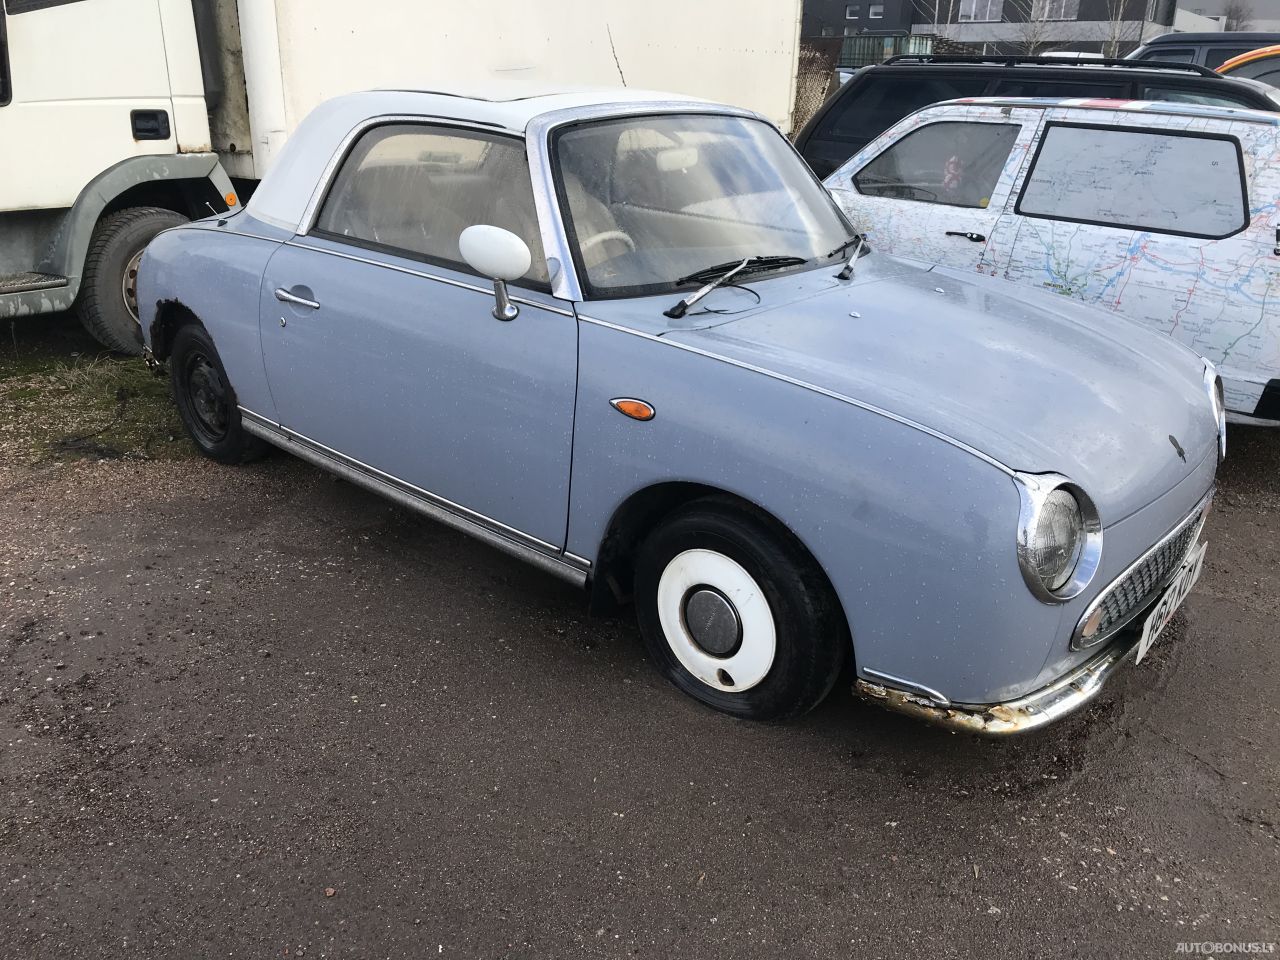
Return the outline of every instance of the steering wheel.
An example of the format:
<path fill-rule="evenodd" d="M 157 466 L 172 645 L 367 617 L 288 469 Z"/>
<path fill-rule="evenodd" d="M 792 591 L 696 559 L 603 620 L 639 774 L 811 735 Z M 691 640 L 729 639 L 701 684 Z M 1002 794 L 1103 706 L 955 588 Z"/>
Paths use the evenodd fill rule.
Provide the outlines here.
<path fill-rule="evenodd" d="M 616 240 L 625 244 L 631 252 L 635 252 L 636 245 L 633 239 L 626 233 L 620 230 L 608 230 L 596 234 L 580 242 L 580 252 L 584 254 L 590 249 L 610 240 Z"/>

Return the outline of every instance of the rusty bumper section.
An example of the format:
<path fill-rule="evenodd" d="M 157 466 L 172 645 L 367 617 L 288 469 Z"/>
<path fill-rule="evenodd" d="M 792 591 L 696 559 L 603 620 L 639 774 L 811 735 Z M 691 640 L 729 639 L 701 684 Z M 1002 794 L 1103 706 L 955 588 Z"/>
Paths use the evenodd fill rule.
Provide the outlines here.
<path fill-rule="evenodd" d="M 1050 684 L 1019 699 L 997 704 L 979 705 L 940 704 L 919 694 L 858 679 L 855 685 L 855 693 L 882 706 L 955 730 L 962 730 L 986 736 L 998 737 L 1025 733 L 1047 725 L 1079 709 L 1093 699 L 1136 647 L 1137 637 L 1126 632 L 1104 651 Z"/>

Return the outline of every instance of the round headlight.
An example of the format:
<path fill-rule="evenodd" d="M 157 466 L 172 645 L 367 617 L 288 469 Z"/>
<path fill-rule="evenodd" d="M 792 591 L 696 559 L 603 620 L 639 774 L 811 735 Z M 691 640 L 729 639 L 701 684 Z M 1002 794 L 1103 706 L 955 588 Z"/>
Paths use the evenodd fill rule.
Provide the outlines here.
<path fill-rule="evenodd" d="M 1079 503 L 1071 493 L 1061 487 L 1048 494 L 1043 503 L 1029 546 L 1030 559 L 1046 590 L 1058 591 L 1069 582 L 1081 556 L 1085 534 L 1084 523 Z"/>
<path fill-rule="evenodd" d="M 1014 478 L 1018 485 L 1022 503 L 1018 530 L 1018 559 L 1026 584 L 1040 600 L 1049 603 L 1060 603 L 1079 595 L 1091 581 L 1098 568 L 1102 547 L 1102 529 L 1098 512 L 1091 499 L 1075 484 L 1059 474 L 1032 474 L 1016 473 Z"/>

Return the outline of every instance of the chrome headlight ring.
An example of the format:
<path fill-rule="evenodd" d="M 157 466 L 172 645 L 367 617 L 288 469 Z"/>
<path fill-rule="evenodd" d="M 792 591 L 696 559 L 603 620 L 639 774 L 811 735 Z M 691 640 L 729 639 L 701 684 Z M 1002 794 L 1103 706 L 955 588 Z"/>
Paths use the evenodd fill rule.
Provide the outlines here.
<path fill-rule="evenodd" d="M 1077 596 L 1088 586 L 1098 569 L 1102 554 L 1103 531 L 1099 515 L 1093 500 L 1078 486 L 1061 474 L 1031 474 L 1015 472 L 1013 478 L 1020 495 L 1020 511 L 1017 534 L 1017 553 L 1019 566 L 1029 589 L 1042 602 L 1053 604 L 1065 602 Z M 1037 533 L 1048 498 L 1059 490 L 1069 494 L 1078 506 L 1080 517 L 1080 547 L 1070 574 L 1060 586 L 1052 588 L 1043 580 L 1034 559 Z"/>
<path fill-rule="evenodd" d="M 1221 377 L 1218 373 L 1215 365 L 1206 358 L 1202 358 L 1204 366 L 1203 384 L 1209 398 L 1218 433 L 1218 458 L 1220 462 L 1226 457 L 1226 436 L 1227 428 L 1224 391 Z"/>

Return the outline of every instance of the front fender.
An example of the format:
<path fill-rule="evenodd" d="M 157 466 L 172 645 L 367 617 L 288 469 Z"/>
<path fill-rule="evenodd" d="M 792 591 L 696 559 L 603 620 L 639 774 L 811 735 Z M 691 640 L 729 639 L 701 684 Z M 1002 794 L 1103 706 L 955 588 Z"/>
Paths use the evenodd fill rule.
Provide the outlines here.
<path fill-rule="evenodd" d="M 201 221 L 166 230 L 154 239 L 143 254 L 138 281 L 139 316 L 146 345 L 165 360 L 165 345 L 155 343 L 156 322 L 163 309 L 182 308 L 202 323 L 213 339 L 239 403 L 266 417 L 274 417 L 275 409 L 265 375 L 259 324 L 261 279 L 267 263 L 285 237 L 283 233 L 255 222 L 244 212 L 226 221 Z"/>
<path fill-rule="evenodd" d="M 616 508 L 636 491 L 663 482 L 686 481 L 722 489 L 756 504 L 786 525 L 804 543 L 831 579 L 848 619 L 859 673 L 871 670 L 940 691 L 956 702 L 996 702 L 1032 690 L 1063 628 L 1061 608 L 1042 604 L 1030 594 L 1018 569 L 1015 546 L 1019 499 L 1013 481 L 1000 467 L 919 429 L 795 384 L 688 350 L 656 338 L 584 321 L 580 333 L 580 367 L 567 550 L 594 561 Z M 648 423 L 627 419 L 608 404 L 615 397 L 638 397 L 654 405 L 658 415 Z"/>

